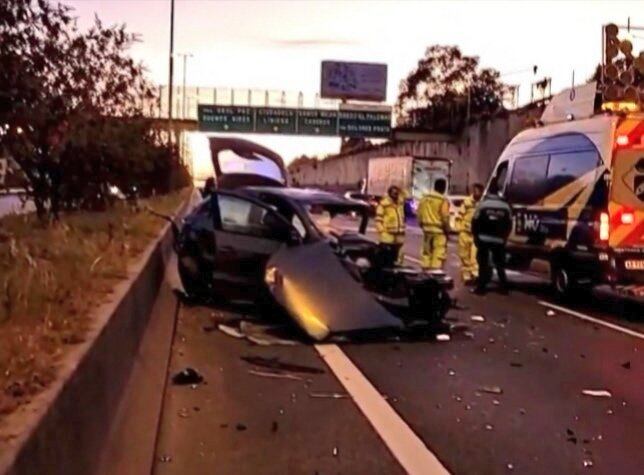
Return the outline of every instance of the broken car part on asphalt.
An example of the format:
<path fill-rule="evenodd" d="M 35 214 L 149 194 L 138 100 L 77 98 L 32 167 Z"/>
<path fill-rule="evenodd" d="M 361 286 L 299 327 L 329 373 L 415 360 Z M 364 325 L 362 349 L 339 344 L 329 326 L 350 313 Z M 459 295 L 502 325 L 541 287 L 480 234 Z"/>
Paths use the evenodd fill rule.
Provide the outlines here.
<path fill-rule="evenodd" d="M 194 369 L 189 367 L 173 375 L 172 380 L 173 385 L 194 385 L 201 384 L 204 380 L 203 376 Z"/>

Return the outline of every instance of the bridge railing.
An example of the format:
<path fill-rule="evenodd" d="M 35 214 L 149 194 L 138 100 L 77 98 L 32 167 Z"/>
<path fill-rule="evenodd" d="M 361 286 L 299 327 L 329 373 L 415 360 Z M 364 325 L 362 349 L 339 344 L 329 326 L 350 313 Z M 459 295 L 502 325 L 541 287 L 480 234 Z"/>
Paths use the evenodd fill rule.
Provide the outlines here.
<path fill-rule="evenodd" d="M 173 86 L 173 119 L 197 120 L 197 104 L 213 104 L 228 105 L 306 108 L 337 109 L 340 100 L 323 99 L 317 94 L 310 93 L 306 94 L 300 91 L 274 90 L 251 88 L 208 87 L 187 87 Z M 168 86 L 158 86 L 158 99 L 145 104 L 145 111 L 149 116 L 159 118 L 168 118 Z"/>

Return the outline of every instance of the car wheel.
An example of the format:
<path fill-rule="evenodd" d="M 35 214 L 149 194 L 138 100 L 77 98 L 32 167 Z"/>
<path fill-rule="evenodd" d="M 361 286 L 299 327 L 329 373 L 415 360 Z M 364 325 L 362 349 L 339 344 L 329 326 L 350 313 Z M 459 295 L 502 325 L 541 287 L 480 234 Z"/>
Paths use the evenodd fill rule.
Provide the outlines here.
<path fill-rule="evenodd" d="M 587 286 L 580 284 L 571 270 L 570 266 L 560 263 L 555 264 L 551 264 L 551 280 L 553 289 L 557 297 L 561 300 L 568 300 L 579 295 L 582 291 L 587 289 Z"/>

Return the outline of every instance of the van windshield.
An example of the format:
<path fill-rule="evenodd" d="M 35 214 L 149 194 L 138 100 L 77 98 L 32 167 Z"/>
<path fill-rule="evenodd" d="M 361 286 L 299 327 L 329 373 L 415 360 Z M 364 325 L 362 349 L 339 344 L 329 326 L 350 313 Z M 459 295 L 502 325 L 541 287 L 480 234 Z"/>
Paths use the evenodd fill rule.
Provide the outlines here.
<path fill-rule="evenodd" d="M 637 209 L 644 209 L 644 151 L 629 150 L 620 152 L 615 156 L 613 164 L 613 174 L 611 196 L 611 200 L 620 204 Z"/>

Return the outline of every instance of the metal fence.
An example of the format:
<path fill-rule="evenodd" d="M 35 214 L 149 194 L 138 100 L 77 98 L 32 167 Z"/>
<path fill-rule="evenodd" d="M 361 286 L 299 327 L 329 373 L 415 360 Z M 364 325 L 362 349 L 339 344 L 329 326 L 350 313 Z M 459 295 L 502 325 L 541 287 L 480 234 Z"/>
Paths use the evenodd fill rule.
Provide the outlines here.
<path fill-rule="evenodd" d="M 173 118 L 178 119 L 197 120 L 197 108 L 198 104 L 283 107 L 304 108 L 337 109 L 340 101 L 320 98 L 318 94 L 306 94 L 296 91 L 288 91 L 215 87 L 187 87 L 173 86 Z M 146 111 L 151 117 L 168 118 L 168 86 L 158 86 L 158 93 L 159 99 L 146 105 Z"/>

